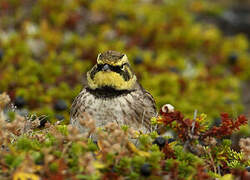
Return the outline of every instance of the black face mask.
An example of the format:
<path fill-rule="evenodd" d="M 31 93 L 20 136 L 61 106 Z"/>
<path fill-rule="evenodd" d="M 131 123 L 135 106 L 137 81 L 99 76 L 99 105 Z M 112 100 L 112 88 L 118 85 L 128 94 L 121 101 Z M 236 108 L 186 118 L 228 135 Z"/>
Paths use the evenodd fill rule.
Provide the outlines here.
<path fill-rule="evenodd" d="M 95 74 L 100 71 L 104 71 L 109 70 L 117 73 L 121 75 L 125 81 L 128 81 L 130 78 L 130 76 L 127 70 L 122 70 L 123 66 L 127 64 L 123 64 L 122 66 L 114 66 L 107 64 L 98 64 L 96 69 L 94 69 L 91 73 L 91 78 L 93 79 Z"/>

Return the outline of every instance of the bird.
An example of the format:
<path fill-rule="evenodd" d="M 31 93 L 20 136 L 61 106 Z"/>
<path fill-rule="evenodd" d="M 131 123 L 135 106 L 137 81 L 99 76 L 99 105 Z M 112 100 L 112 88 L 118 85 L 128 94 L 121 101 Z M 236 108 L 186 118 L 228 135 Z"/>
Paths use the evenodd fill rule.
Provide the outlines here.
<path fill-rule="evenodd" d="M 74 100 L 71 107 L 70 116 L 70 124 L 75 127 L 76 127 L 83 133 L 87 131 L 87 127 L 83 126 L 79 121 L 88 121 L 89 119 L 82 115 L 86 114 L 94 120 L 96 127 L 103 127 L 110 122 L 117 123 L 120 127 L 124 125 L 128 126 L 143 133 L 150 132 L 152 129 L 151 122 L 151 118 L 157 116 L 156 106 L 155 101 L 152 95 L 142 87 L 143 86 L 139 83 L 135 74 L 131 68 L 127 55 L 116 51 L 109 50 L 97 55 L 97 63 L 85 74 L 86 82 L 83 88 L 79 94 Z"/>

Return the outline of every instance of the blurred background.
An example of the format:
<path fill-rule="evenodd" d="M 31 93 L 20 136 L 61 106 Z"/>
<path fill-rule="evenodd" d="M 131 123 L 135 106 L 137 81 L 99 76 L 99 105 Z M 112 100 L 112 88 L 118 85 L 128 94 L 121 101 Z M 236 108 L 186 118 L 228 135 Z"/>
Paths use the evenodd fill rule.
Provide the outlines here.
<path fill-rule="evenodd" d="M 129 0 L 22 0 L 0 0 L 0 92 L 8 92 L 17 110 L 23 114 L 34 114 L 38 116 L 45 115 L 46 120 L 68 122 L 70 107 L 74 97 L 81 91 L 83 75 L 96 61 L 97 54 L 107 50 L 116 50 L 127 54 L 140 82 L 154 96 L 158 108 L 167 103 L 174 105 L 176 109 L 181 111 L 191 119 L 196 108 L 199 113 L 204 113 L 216 124 L 220 123 L 219 116 L 221 112 L 227 112 L 234 116 L 244 113 L 249 117 L 250 113 L 250 53 L 249 49 L 250 27 L 250 0 Z M 246 135 L 250 135 L 250 130 L 242 128 L 242 132 Z"/>

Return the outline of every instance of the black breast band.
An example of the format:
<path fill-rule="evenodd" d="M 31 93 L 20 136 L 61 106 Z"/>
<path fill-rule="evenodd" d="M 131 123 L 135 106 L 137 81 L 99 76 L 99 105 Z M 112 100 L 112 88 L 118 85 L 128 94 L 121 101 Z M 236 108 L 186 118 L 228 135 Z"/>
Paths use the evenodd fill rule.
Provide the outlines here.
<path fill-rule="evenodd" d="M 94 89 L 86 88 L 87 92 L 91 93 L 92 94 L 98 98 L 112 98 L 120 96 L 129 94 L 130 93 L 135 90 L 117 90 L 111 87 L 105 86 L 105 87 Z"/>

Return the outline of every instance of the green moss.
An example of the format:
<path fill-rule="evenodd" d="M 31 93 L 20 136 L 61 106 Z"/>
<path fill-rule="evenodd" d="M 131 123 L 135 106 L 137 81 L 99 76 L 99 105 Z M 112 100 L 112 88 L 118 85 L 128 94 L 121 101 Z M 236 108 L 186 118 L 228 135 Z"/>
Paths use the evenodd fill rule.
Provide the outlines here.
<path fill-rule="evenodd" d="M 49 165 L 49 169 L 53 172 L 57 172 L 58 170 L 58 163 L 54 162 Z"/>
<path fill-rule="evenodd" d="M 11 169 L 13 169 L 17 167 L 23 162 L 24 158 L 24 156 L 22 155 L 17 155 L 19 156 L 15 155 L 17 156 L 10 154 L 8 154 L 4 157 L 6 165 L 9 165 L 7 166 Z"/>
<path fill-rule="evenodd" d="M 16 146 L 17 150 L 22 150 L 26 151 L 33 150 L 37 150 L 41 148 L 41 144 L 36 140 L 32 140 L 26 137 L 22 137 L 18 139 L 16 143 Z"/>

